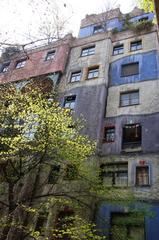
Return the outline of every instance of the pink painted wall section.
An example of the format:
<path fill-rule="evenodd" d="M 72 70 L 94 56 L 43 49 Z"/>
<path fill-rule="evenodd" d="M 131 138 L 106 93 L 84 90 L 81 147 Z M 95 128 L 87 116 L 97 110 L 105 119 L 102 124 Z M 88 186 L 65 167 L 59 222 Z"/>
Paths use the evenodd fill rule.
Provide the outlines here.
<path fill-rule="evenodd" d="M 0 83 L 12 82 L 14 81 L 26 79 L 37 76 L 54 72 L 62 72 L 64 71 L 68 56 L 70 48 L 70 46 L 69 42 L 60 45 L 56 47 L 48 48 L 47 49 L 34 51 L 28 54 L 29 58 L 26 62 L 25 66 L 22 68 L 16 69 L 15 66 L 17 61 L 24 58 L 18 57 L 12 60 L 10 64 L 9 69 L 6 73 L 0 73 Z M 54 59 L 45 61 L 47 53 L 53 50 L 55 50 L 55 54 Z"/>

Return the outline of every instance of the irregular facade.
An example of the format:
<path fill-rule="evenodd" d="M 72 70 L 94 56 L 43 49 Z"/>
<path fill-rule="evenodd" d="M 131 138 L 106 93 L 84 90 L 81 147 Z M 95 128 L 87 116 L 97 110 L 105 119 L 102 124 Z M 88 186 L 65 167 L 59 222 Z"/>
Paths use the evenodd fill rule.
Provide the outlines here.
<path fill-rule="evenodd" d="M 101 229 L 103 235 L 107 235 L 110 240 L 117 240 L 117 232 L 114 227 L 117 226 L 124 234 L 122 239 L 126 239 L 130 236 L 137 240 L 159 240 L 159 234 L 158 224 L 159 218 L 159 162 L 159 130 L 158 126 L 159 118 L 159 94 L 158 92 L 159 78 L 158 37 L 157 27 L 151 23 L 154 17 L 154 13 L 146 13 L 136 8 L 128 15 L 122 14 L 119 9 L 100 14 L 87 15 L 82 21 L 78 39 L 74 39 L 69 36 L 65 41 L 40 49 L 36 49 L 29 53 L 30 57 L 28 61 L 23 55 L 19 60 L 19 55 L 11 61 L 11 66 L 6 62 L 2 62 L 0 83 L 13 82 L 20 88 L 26 86 L 29 78 L 35 78 L 41 76 L 47 76 L 54 84 L 59 82 L 59 89 L 61 105 L 72 109 L 72 114 L 76 117 L 83 117 L 85 121 L 84 134 L 88 135 L 93 139 L 97 141 L 97 153 L 95 159 L 96 163 L 102 172 L 102 179 L 104 184 L 109 187 L 119 188 L 121 192 L 132 188 L 138 200 L 131 208 L 143 208 L 141 201 L 145 203 L 151 211 L 155 213 L 154 217 L 147 216 L 136 223 L 130 225 L 128 220 L 129 214 L 127 207 L 114 205 L 109 203 L 103 202 L 98 205 L 96 212 L 96 220 L 98 228 Z M 128 223 L 123 226 L 120 222 L 124 218 Z M 22 67 L 18 67 L 18 62 Z"/>

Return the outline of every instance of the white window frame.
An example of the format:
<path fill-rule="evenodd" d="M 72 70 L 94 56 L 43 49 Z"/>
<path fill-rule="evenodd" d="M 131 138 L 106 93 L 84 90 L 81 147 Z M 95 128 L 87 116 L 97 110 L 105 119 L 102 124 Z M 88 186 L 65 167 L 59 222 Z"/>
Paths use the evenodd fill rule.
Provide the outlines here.
<path fill-rule="evenodd" d="M 95 54 L 95 45 L 87 47 L 86 47 L 82 49 L 81 53 L 81 57 L 83 57 L 93 55 Z"/>
<path fill-rule="evenodd" d="M 27 59 L 21 59 L 17 61 L 15 67 L 17 69 L 23 68 L 26 64 Z"/>
<path fill-rule="evenodd" d="M 82 72 L 80 71 L 75 71 L 77 72 L 72 72 L 70 77 L 70 81 L 71 83 L 78 82 L 81 80 Z"/>
<path fill-rule="evenodd" d="M 151 176 L 151 166 L 149 164 L 145 164 L 143 165 L 136 165 L 135 168 L 134 182 L 134 186 L 137 187 L 146 187 L 151 185 L 151 178 L 150 180 Z M 137 168 L 138 167 L 142 167 L 140 168 L 144 167 L 148 167 L 148 185 L 138 185 L 136 184 L 137 170 L 136 172 Z"/>
<path fill-rule="evenodd" d="M 45 61 L 49 61 L 54 59 L 55 57 L 55 52 L 57 51 L 53 50 L 48 52 L 47 53 L 45 60 Z"/>

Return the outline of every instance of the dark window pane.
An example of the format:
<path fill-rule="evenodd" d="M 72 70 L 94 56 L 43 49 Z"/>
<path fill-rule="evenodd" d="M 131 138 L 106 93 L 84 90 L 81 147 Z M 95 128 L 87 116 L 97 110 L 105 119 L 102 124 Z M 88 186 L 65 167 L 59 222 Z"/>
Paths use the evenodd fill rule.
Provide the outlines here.
<path fill-rule="evenodd" d="M 133 91 L 135 92 L 125 93 L 121 93 L 120 96 L 120 106 L 126 106 L 139 104 L 139 91 Z"/>
<path fill-rule="evenodd" d="M 82 56 L 86 56 L 95 54 L 95 46 L 93 46 L 91 47 L 82 49 L 81 57 Z"/>
<path fill-rule="evenodd" d="M 89 69 L 88 72 L 88 78 L 87 76 L 88 79 L 97 78 L 99 74 L 99 68 L 95 68 L 93 69 Z"/>
<path fill-rule="evenodd" d="M 81 77 L 81 71 L 73 73 L 72 72 L 70 82 L 75 82 L 80 81 Z"/>
<path fill-rule="evenodd" d="M 142 49 L 142 41 L 140 40 L 141 41 L 132 42 L 130 48 L 131 51 L 134 51 Z"/>
<path fill-rule="evenodd" d="M 51 168 L 51 170 L 49 174 L 48 183 L 53 184 L 55 184 L 57 181 L 59 177 L 60 167 L 59 165 L 53 165 Z"/>
<path fill-rule="evenodd" d="M 65 98 L 64 105 L 65 108 L 69 108 L 73 110 L 75 106 L 75 104 L 76 96 L 69 96 Z"/>
<path fill-rule="evenodd" d="M 123 141 L 126 142 L 137 142 L 139 141 L 140 143 L 141 139 L 141 125 L 137 124 L 132 124 L 128 125 L 124 125 L 126 126 L 123 128 Z"/>
<path fill-rule="evenodd" d="M 105 128 L 105 134 L 104 138 L 106 141 L 107 142 L 114 142 L 115 140 L 115 127 L 110 127 L 112 128 Z"/>
<path fill-rule="evenodd" d="M 101 25 L 96 25 L 98 26 L 94 26 L 93 34 L 94 33 L 98 33 L 103 32 L 103 26 Z"/>
<path fill-rule="evenodd" d="M 115 163 L 113 164 L 106 164 L 101 166 L 101 177 L 104 184 L 104 185 L 109 186 L 127 186 L 128 184 L 128 164 L 126 163 Z"/>
<path fill-rule="evenodd" d="M 26 59 L 22 59 L 24 60 L 20 60 L 16 62 L 16 66 L 15 67 L 16 69 L 23 68 L 24 67 L 26 63 Z"/>
<path fill-rule="evenodd" d="M 147 21 L 148 19 L 148 15 L 147 17 L 143 17 L 138 20 L 140 22 Z"/>
<path fill-rule="evenodd" d="M 6 63 L 2 65 L 1 73 L 2 72 L 4 73 L 8 71 L 10 63 Z"/>
<path fill-rule="evenodd" d="M 116 46 L 114 46 L 113 51 L 113 55 L 115 55 L 122 54 L 124 51 L 123 43 L 122 45 Z"/>
<path fill-rule="evenodd" d="M 53 51 L 51 51 L 47 53 L 45 61 L 46 60 L 50 60 L 54 59 L 55 55 L 55 50 Z"/>
<path fill-rule="evenodd" d="M 134 62 L 136 63 L 126 64 L 121 66 L 121 76 L 124 77 L 128 76 L 133 75 L 139 74 L 139 62 Z"/>
<path fill-rule="evenodd" d="M 140 124 L 128 124 L 130 125 L 125 125 L 123 128 L 123 149 L 131 148 L 132 149 L 136 149 L 134 148 L 141 150 L 137 147 L 141 147 L 142 137 L 142 131 L 141 131 L 142 129 Z"/>

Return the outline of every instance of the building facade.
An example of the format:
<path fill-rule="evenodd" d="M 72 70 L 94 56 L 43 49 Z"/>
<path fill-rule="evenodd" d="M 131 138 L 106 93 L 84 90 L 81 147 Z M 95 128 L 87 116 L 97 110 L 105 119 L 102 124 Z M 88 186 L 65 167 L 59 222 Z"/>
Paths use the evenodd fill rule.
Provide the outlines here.
<path fill-rule="evenodd" d="M 103 182 L 106 186 L 121 189 L 121 193 L 126 189 L 131 189 L 138 200 L 131 208 L 138 209 L 142 207 L 141 201 L 154 213 L 154 217 L 147 216 L 131 225 L 128 220 L 131 214 L 126 207 L 119 206 L 104 202 L 98 204 L 97 216 L 96 220 L 99 229 L 102 229 L 104 235 L 108 236 L 110 240 L 119 239 L 119 231 L 123 234 L 120 239 L 126 239 L 130 238 L 142 240 L 159 239 L 159 232 L 157 226 L 159 219 L 159 196 L 158 181 L 159 171 L 158 167 L 159 149 L 159 136 L 158 123 L 159 111 L 158 106 L 159 96 L 158 92 L 159 76 L 158 45 L 157 28 L 151 23 L 154 17 L 153 13 L 146 13 L 136 8 L 129 15 L 122 15 L 119 9 L 97 15 L 90 15 L 82 20 L 78 39 L 75 40 L 72 45 L 66 70 L 66 74 L 61 82 L 62 90 L 65 94 L 62 101 L 62 106 L 67 106 L 68 101 L 76 117 L 83 116 L 85 120 L 85 128 L 84 133 L 96 140 L 98 144 L 96 161 L 102 170 L 102 176 Z M 128 223 L 124 226 L 119 223 L 123 219 Z"/>
<path fill-rule="evenodd" d="M 121 193 L 131 189 L 135 194 L 137 201 L 129 206 L 118 205 L 114 205 L 109 202 L 102 202 L 97 205 L 95 221 L 102 234 L 107 236 L 109 240 L 127 239 L 144 240 L 159 240 L 159 234 L 158 224 L 159 220 L 159 127 L 159 95 L 158 91 L 159 83 L 159 79 L 158 34 L 156 26 L 152 23 L 154 17 L 154 13 L 146 13 L 136 8 L 131 13 L 123 15 L 118 8 L 105 13 L 88 15 L 82 20 L 78 38 L 74 38 L 67 36 L 64 41 L 58 42 L 40 49 L 31 50 L 29 53 L 29 60 L 23 53 L 21 57 L 19 53 L 10 60 L 3 60 L 1 67 L 0 83 L 14 82 L 17 88 L 22 88 L 27 86 L 29 79 L 38 80 L 38 78 L 45 80 L 43 87 L 47 83 L 49 87 L 58 84 L 59 88 L 59 96 L 62 107 L 72 108 L 72 114 L 77 118 L 82 117 L 86 122 L 82 133 L 87 135 L 92 139 L 97 141 L 97 148 L 96 155 L 93 160 L 101 171 L 102 180 L 104 185 L 109 188 L 118 189 Z M 150 214 L 143 217 L 138 217 L 138 221 L 131 223 L 128 218 L 132 218 L 133 209 L 143 209 L 148 209 Z M 123 232 L 119 239 L 119 232 Z"/>

